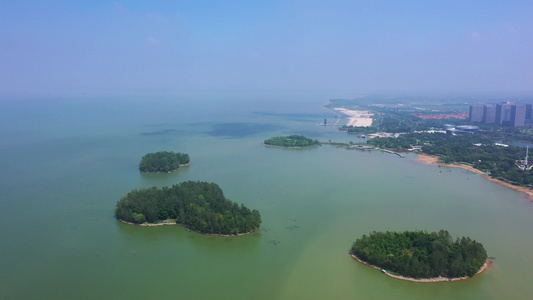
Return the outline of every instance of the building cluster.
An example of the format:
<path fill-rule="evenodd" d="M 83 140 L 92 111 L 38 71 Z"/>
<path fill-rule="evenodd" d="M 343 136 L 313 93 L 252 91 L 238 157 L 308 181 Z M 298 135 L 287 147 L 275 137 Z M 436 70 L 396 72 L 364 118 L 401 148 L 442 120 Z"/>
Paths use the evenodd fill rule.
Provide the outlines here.
<path fill-rule="evenodd" d="M 456 126 L 452 124 L 444 124 L 443 127 L 447 134 L 457 135 L 462 134 L 472 134 L 478 132 L 480 128 L 478 126 L 470 125 L 464 125 Z"/>
<path fill-rule="evenodd" d="M 471 105 L 469 112 L 469 120 L 472 122 L 490 123 L 507 126 L 518 127 L 533 125 L 532 112 L 532 104 L 522 105 L 516 105 L 508 102 L 494 105 Z"/>

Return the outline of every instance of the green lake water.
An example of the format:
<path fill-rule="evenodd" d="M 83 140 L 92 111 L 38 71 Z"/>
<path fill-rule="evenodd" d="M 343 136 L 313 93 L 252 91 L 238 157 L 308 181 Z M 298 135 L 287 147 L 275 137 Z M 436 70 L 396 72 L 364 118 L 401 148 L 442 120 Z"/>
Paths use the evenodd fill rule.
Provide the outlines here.
<path fill-rule="evenodd" d="M 301 134 L 324 141 L 356 141 L 357 137 L 316 125 L 326 119 L 333 124 L 333 115 L 322 107 L 327 98 L 313 97 L 298 100 L 245 97 L 229 98 L 190 96 L 180 98 L 128 99 L 0 100 L 0 299 L 392 299 L 533 299 L 533 285 L 527 283 L 533 274 L 533 204 L 522 194 L 461 169 L 421 165 L 411 155 L 404 158 L 384 153 L 352 151 L 326 146 L 304 150 L 263 147 L 261 141 L 275 135 Z M 469 280 L 443 283 L 413 283 L 390 278 L 353 260 L 347 253 L 354 239 L 375 230 L 435 230 L 446 229 L 454 236 L 468 236 L 482 243 L 495 260 L 490 270 Z M 113 216 L 115 204 L 124 194 L 135 188 L 172 185 L 185 180 L 211 181 L 219 184 L 228 198 L 260 211 L 263 221 L 260 231 L 241 237 L 216 237 L 197 234 L 177 226 L 141 227 L 121 224 Z M 172 174 L 140 174 L 138 164 L 144 154 L 156 151 L 178 151 L 190 154 L 192 164 Z"/>

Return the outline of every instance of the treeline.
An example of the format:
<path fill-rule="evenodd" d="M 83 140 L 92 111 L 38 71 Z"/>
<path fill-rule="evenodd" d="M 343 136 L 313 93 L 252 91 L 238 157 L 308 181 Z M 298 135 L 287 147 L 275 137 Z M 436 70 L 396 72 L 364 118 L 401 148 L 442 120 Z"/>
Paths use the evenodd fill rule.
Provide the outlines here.
<path fill-rule="evenodd" d="M 408 149 L 412 146 L 417 145 L 422 145 L 422 152 L 426 154 L 439 156 L 441 162 L 448 163 L 466 163 L 484 172 L 489 173 L 492 177 L 505 180 L 520 185 L 531 185 L 533 182 L 533 175 L 531 171 L 524 171 L 518 170 L 515 164 L 517 160 L 524 159 L 526 152 L 526 148 L 513 146 L 505 147 L 495 145 L 492 140 L 479 134 L 469 135 L 450 135 L 442 133 L 413 133 L 409 134 L 401 135 L 397 138 L 375 138 L 367 141 L 368 144 L 376 147 L 394 149 Z"/>
<path fill-rule="evenodd" d="M 256 210 L 251 210 L 244 206 L 225 198 L 221 189 L 217 184 L 197 181 L 188 181 L 169 187 L 164 187 L 160 189 L 154 187 L 146 189 L 134 190 L 126 194 L 116 205 L 115 214 L 118 219 L 134 223 L 156 223 L 164 220 L 175 219 L 177 223 L 181 223 L 192 229 L 203 233 L 222 234 L 236 234 L 250 232 L 259 227 L 261 223 L 260 213 Z"/>
<path fill-rule="evenodd" d="M 441 276 L 451 278 L 467 276 L 472 276 L 480 269 L 487 259 L 487 254 L 483 245 L 467 237 L 457 238 L 454 242 L 448 231 L 442 231 L 429 233 L 421 231 L 389 232 L 373 232 L 358 239 L 352 244 L 351 253 L 368 263 L 402 275 L 414 278 L 431 278 Z"/>
<path fill-rule="evenodd" d="M 495 140 L 500 140 L 505 143 L 507 142 L 520 141 L 524 141 L 533 142 L 533 128 L 529 127 L 517 127 L 503 126 L 494 124 L 490 124 L 476 123 L 482 130 L 482 134 Z"/>
<path fill-rule="evenodd" d="M 288 136 L 279 136 L 270 138 L 264 141 L 264 144 L 273 146 L 290 147 L 309 147 L 313 146 L 320 145 L 319 141 L 305 137 L 301 135 L 290 135 Z"/>
<path fill-rule="evenodd" d="M 188 154 L 171 152 L 165 151 L 161 151 L 163 152 L 149 153 L 143 156 L 139 165 L 140 171 L 145 172 L 171 172 L 176 170 L 182 165 L 190 163 L 190 158 Z"/>

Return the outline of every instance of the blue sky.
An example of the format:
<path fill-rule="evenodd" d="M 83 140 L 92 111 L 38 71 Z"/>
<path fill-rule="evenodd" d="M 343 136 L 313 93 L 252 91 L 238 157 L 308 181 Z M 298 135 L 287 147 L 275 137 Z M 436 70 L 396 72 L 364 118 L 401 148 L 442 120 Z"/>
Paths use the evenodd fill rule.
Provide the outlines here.
<path fill-rule="evenodd" d="M 100 92 L 113 91 L 194 91 L 198 90 L 295 91 L 407 92 L 485 93 L 490 92 L 533 93 L 533 1 L 216 1 L 50 1 L 0 0 L 0 95 Z"/>

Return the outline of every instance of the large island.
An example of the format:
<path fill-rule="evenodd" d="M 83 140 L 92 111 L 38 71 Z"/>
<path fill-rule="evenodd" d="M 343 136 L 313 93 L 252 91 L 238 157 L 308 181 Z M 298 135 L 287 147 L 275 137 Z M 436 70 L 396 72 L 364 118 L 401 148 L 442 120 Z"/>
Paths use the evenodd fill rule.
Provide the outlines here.
<path fill-rule="evenodd" d="M 389 232 L 373 232 L 369 235 L 364 235 L 353 243 L 350 253 L 354 259 L 371 266 L 382 269 L 389 276 L 405 280 L 425 282 L 451 281 L 469 278 L 482 271 L 488 266 L 487 255 L 483 245 L 467 237 L 457 238 L 454 242 L 448 231 L 442 231 L 429 233 L 421 231 Z"/>
<path fill-rule="evenodd" d="M 279 136 L 270 138 L 264 141 L 264 145 L 271 146 L 283 147 L 288 148 L 304 148 L 316 146 L 320 145 L 319 141 L 308 138 L 301 135 L 291 135 L 287 136 Z"/>
<path fill-rule="evenodd" d="M 162 152 L 150 153 L 143 156 L 139 165 L 140 172 L 152 172 L 156 173 L 165 172 L 172 172 L 180 168 L 180 166 L 186 165 L 190 163 L 190 158 L 188 154 L 171 152 L 165 151 L 160 151 Z"/>
<path fill-rule="evenodd" d="M 218 185 L 213 183 L 194 181 L 188 181 L 169 187 L 164 187 L 160 189 L 156 187 L 130 191 L 117 203 L 115 212 L 117 219 L 126 223 L 151 225 L 162 224 L 180 224 L 200 233 L 222 235 L 238 235 L 252 232 L 261 225 L 261 217 L 258 210 L 251 210 L 244 206 L 225 198 L 222 191 Z"/>

